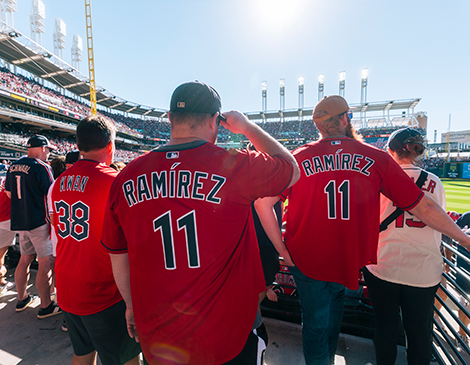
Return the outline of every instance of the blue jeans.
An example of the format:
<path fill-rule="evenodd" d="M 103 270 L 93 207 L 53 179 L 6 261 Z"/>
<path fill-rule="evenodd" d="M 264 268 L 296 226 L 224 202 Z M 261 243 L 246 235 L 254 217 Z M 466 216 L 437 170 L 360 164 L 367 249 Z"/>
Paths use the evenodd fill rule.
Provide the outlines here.
<path fill-rule="evenodd" d="M 333 364 L 343 315 L 345 286 L 332 282 L 314 280 L 303 274 L 296 266 L 288 268 L 294 276 L 299 297 L 302 314 L 302 321 L 303 349 L 306 365 L 326 365 Z"/>

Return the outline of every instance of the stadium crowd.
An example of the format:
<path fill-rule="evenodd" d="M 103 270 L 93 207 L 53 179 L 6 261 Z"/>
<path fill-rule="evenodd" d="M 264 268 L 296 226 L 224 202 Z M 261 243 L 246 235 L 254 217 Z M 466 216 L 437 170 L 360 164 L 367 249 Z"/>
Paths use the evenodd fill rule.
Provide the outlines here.
<path fill-rule="evenodd" d="M 63 95 L 59 92 L 44 86 L 40 84 L 32 78 L 28 78 L 22 75 L 12 73 L 6 68 L 0 68 L 0 87 L 35 100 L 41 101 L 77 114 L 83 117 L 90 114 L 90 109 L 86 104 Z M 118 120 L 114 119 L 114 114 L 99 111 L 99 113 L 111 119 L 117 127 L 119 131 L 142 138 L 144 137 L 142 128 L 145 124 L 142 120 L 140 126 L 137 121 L 139 119 L 121 117 L 119 116 Z M 129 125 L 134 125 L 135 129 L 132 127 Z"/>
<path fill-rule="evenodd" d="M 30 98 L 42 101 L 78 114 L 83 117 L 90 114 L 90 108 L 85 104 L 77 100 L 68 97 L 55 90 L 46 87 L 40 84 L 33 79 L 12 72 L 6 68 L 0 68 L 0 87 L 5 89 Z M 98 114 L 104 116 L 113 121 L 119 131 L 137 137 L 151 140 L 155 138 L 166 139 L 170 138 L 170 123 L 165 120 L 160 120 L 156 118 L 134 118 L 120 114 L 116 112 L 112 113 L 100 109 Z M 318 138 L 318 132 L 315 127 L 314 123 L 310 120 L 306 121 L 290 120 L 285 121 L 258 123 L 258 125 L 275 138 L 297 138 L 302 137 L 314 140 Z M 234 139 L 233 133 L 222 128 L 219 132 L 218 142 L 228 142 Z"/>
<path fill-rule="evenodd" d="M 10 125 L 1 123 L 0 126 L 0 141 L 8 143 L 14 146 L 20 146 L 25 147 L 29 138 L 33 136 L 36 133 L 29 129 L 27 125 L 17 124 Z M 74 138 L 70 139 L 58 137 L 53 131 L 49 131 L 43 130 L 41 133 L 47 137 L 51 141 L 52 141 L 57 148 L 54 152 L 54 155 L 63 155 L 76 149 L 76 145 Z M 127 163 L 139 156 L 140 152 L 123 149 L 116 149 L 115 154 L 115 159 L 118 161 L 122 161 Z"/>
<path fill-rule="evenodd" d="M 157 364 L 163 355 L 154 349 L 150 349 L 152 343 L 162 341 L 167 335 L 165 328 L 171 333 L 179 333 L 168 340 L 179 346 L 186 346 L 191 356 L 200 360 L 195 363 L 202 364 L 206 356 L 214 356 L 215 359 L 207 363 L 218 364 L 234 359 L 239 359 L 229 364 L 245 364 L 252 355 L 244 352 L 254 342 L 258 345 L 263 337 L 260 333 L 262 325 L 258 314 L 255 319 L 259 289 L 265 289 L 261 280 L 249 280 L 249 285 L 239 277 L 261 279 L 260 262 L 251 261 L 255 252 L 248 251 L 252 238 L 251 225 L 248 233 L 238 227 L 245 227 L 245 218 L 250 216 L 253 202 L 260 198 L 273 196 L 276 203 L 279 195 L 290 200 L 288 217 L 298 217 L 287 222 L 286 240 L 289 252 L 282 240 L 277 220 L 274 225 L 268 223 L 267 214 L 272 214 L 272 201 L 260 208 L 260 220 L 275 248 L 291 269 L 298 285 L 302 311 L 309 316 L 308 322 L 304 321 L 304 338 L 304 352 L 307 364 L 331 363 L 335 353 L 344 302 L 344 288 L 357 289 L 357 271 L 366 264 L 377 260 L 378 229 L 368 230 L 369 221 L 378 221 L 380 202 L 378 198 L 381 193 L 391 196 L 398 206 L 405 206 L 418 218 L 447 234 L 451 237 L 462 242 L 465 247 L 470 247 L 468 239 L 461 231 L 450 225 L 445 214 L 437 204 L 433 205 L 423 193 L 393 161 L 391 157 L 356 140 L 358 137 L 353 129 L 346 129 L 352 125 L 348 115 L 348 106 L 345 100 L 339 96 L 319 103 L 316 108 L 325 108 L 326 113 L 314 114 L 314 120 L 304 121 L 294 120 L 257 123 L 252 123 L 239 112 L 220 113 L 220 96 L 209 86 L 202 84 L 204 99 L 193 99 L 189 92 L 175 90 L 174 97 L 181 97 L 187 103 L 171 102 L 169 118 L 171 122 L 128 118 L 118 114 L 102 113 L 97 117 L 83 118 L 77 127 L 77 140 L 80 134 L 80 141 L 58 137 L 53 131 L 43 131 L 41 136 L 34 135 L 25 124 L 1 124 L 0 139 L 28 148 L 28 156 L 14 162 L 8 171 L 6 191 L 6 195 L 17 194 L 21 190 L 14 185 L 20 183 L 21 178 L 13 178 L 29 170 L 23 166 L 33 166 L 45 182 L 46 189 L 38 193 L 34 199 L 44 205 L 45 196 L 50 199 L 51 206 L 48 211 L 54 216 L 53 225 L 58 245 L 57 260 L 58 287 L 59 299 L 61 294 L 68 291 L 79 300 L 83 299 L 67 287 L 66 276 L 79 285 L 87 273 L 95 268 L 100 275 L 89 275 L 87 279 L 92 289 L 88 294 L 101 298 L 98 287 L 104 288 L 101 284 L 93 283 L 102 274 L 97 267 L 106 260 L 106 280 L 112 281 L 112 293 L 107 290 L 104 301 L 113 306 L 119 302 L 118 312 L 123 324 L 118 332 L 125 332 L 124 317 L 131 337 L 140 335 L 142 342 L 142 347 L 150 364 Z M 359 203 L 360 199 L 355 195 L 350 202 L 359 206 L 367 219 L 362 219 L 362 224 L 356 219 L 351 220 L 347 209 L 341 210 L 342 217 L 336 221 L 336 207 L 326 204 L 323 211 L 315 203 L 327 194 L 329 200 L 336 193 L 335 186 L 330 184 L 320 172 L 324 172 L 320 158 L 314 167 L 310 162 L 312 156 L 324 153 L 323 148 L 328 148 L 331 154 L 336 153 L 339 144 L 346 148 L 349 155 L 367 157 L 363 162 L 356 158 L 353 168 L 349 167 L 346 156 L 340 168 L 349 171 L 332 171 L 340 178 L 348 184 L 338 188 L 339 192 L 349 191 L 351 178 L 358 175 L 356 171 L 361 171 L 362 182 L 353 188 L 365 195 L 370 194 L 370 202 L 361 207 Z M 154 212 L 160 217 L 153 220 L 152 234 L 160 230 L 164 248 L 168 239 L 174 240 L 173 233 L 164 232 L 172 224 L 169 212 L 183 215 L 177 220 L 178 230 L 185 229 L 188 264 L 192 271 L 188 277 L 178 278 L 180 286 L 176 288 L 170 278 L 175 279 L 170 272 L 177 267 L 172 258 L 175 252 L 165 252 L 164 265 L 155 265 L 156 250 L 153 239 L 141 234 L 146 230 L 142 217 L 150 211 Z M 108 168 L 112 161 L 115 139 L 114 127 L 125 133 L 138 133 L 140 138 L 156 138 L 169 139 L 169 144 L 160 148 L 161 154 L 153 153 L 146 155 L 118 174 Z M 38 84 L 33 80 L 11 74 L 7 69 L 1 69 L 1 83 L 10 90 L 57 105 L 60 104 L 82 115 L 88 114 L 89 110 L 78 102 L 61 95 Z M 110 193 L 105 215 L 100 217 L 99 224 L 94 224 L 92 228 L 97 227 L 93 249 L 101 237 L 104 250 L 110 252 L 110 257 L 102 252 L 99 260 L 94 263 L 94 267 L 80 267 L 76 261 L 73 250 L 66 254 L 64 247 L 72 242 L 88 240 L 88 223 L 84 220 L 85 214 L 90 209 L 102 212 L 103 208 Z M 90 315 L 81 310 L 74 312 L 78 306 L 73 304 L 66 308 L 67 304 L 63 307 L 67 323 L 65 328 L 71 325 L 71 339 L 74 346 L 74 357 L 82 358 L 92 353 L 96 358 L 96 349 L 104 365 L 113 363 L 100 352 L 102 339 L 98 339 L 96 344 L 84 346 L 82 335 L 89 330 L 85 323 L 81 329 L 82 316 Z M 178 183 L 170 181 L 168 189 L 173 189 L 170 184 L 177 184 L 179 189 L 176 197 L 176 189 L 167 194 L 174 199 L 167 199 L 166 186 L 163 193 L 162 185 L 158 187 L 159 191 L 149 192 L 166 178 L 150 184 L 141 177 L 150 176 L 155 179 L 154 170 L 159 166 L 163 172 L 169 171 L 170 180 L 176 177 L 171 172 L 177 165 L 175 159 L 182 160 L 196 171 L 209 171 L 195 173 L 194 188 L 188 189 L 189 179 L 184 173 L 192 172 L 179 170 Z M 61 184 L 54 185 L 54 179 L 50 176 L 52 171 L 47 162 L 51 151 L 60 156 L 64 156 L 78 148 L 84 159 L 78 160 L 69 172 L 64 171 L 57 179 Z M 322 230 L 321 221 L 325 225 L 337 225 L 342 236 L 337 237 L 338 241 L 334 249 L 327 248 L 319 255 L 317 250 L 324 250 L 305 238 Z M 228 142 L 235 139 L 239 131 L 243 131 L 263 155 L 258 152 L 244 150 L 237 153 L 228 152 L 213 145 L 215 141 Z M 143 301 L 134 299 L 137 291 L 140 300 L 148 292 L 147 283 L 152 292 L 166 284 L 165 292 L 175 296 L 175 302 L 181 299 L 181 307 L 175 308 L 172 303 L 156 304 L 158 300 Z M 27 256 L 29 261 L 38 232 L 32 232 L 37 228 L 29 225 L 25 228 L 19 225 L 14 229 L 23 232 L 20 241 L 22 248 L 22 256 Z M 318 141 L 300 152 L 295 152 L 293 157 L 276 139 L 305 138 L 305 136 Z M 49 286 L 44 296 L 44 281 L 40 289 L 41 303 L 38 314 L 39 319 L 62 313 L 58 305 L 49 301 Z M 19 278 L 17 312 L 25 310 L 35 300 L 26 290 L 24 278 Z M 82 230 L 67 229 L 68 219 L 59 220 L 70 213 L 66 210 L 76 205 L 80 196 L 90 199 L 86 206 L 80 199 L 81 216 L 72 216 L 73 224 L 79 224 Z M 216 295 L 205 295 L 193 290 L 194 276 L 203 275 L 200 279 L 208 280 L 216 289 Z M 228 307 L 234 307 L 244 314 L 236 318 L 228 319 L 225 313 L 217 313 L 213 310 L 205 312 L 207 308 L 215 307 L 221 303 Z M 366 137 L 376 137 L 392 133 L 396 138 L 397 128 L 374 128 L 360 131 Z M 141 153 L 127 150 L 117 150 L 113 160 L 129 162 L 135 159 Z M 143 286 L 129 280 L 129 270 L 149 279 L 148 270 L 159 271 Z M 423 139 L 408 140 L 403 136 L 399 138 L 398 152 L 409 145 L 419 145 L 421 155 L 424 151 Z M 205 321 L 189 319 L 189 316 L 180 316 L 182 308 L 196 307 L 204 317 Z M 422 166 L 432 168 L 441 167 L 444 159 L 427 159 L 421 161 Z M 203 331 L 207 337 L 203 336 L 180 335 L 180 330 L 187 322 L 191 328 L 191 332 Z M 215 221 L 231 213 L 231 220 L 237 220 L 236 227 L 224 220 L 219 221 L 220 227 L 207 226 L 207 222 Z M 196 219 L 195 212 L 199 213 L 197 229 L 210 228 L 202 233 L 204 238 L 198 241 L 193 237 Z M 204 251 L 191 252 L 192 245 L 204 242 L 215 242 L 212 246 L 206 246 Z M 227 334 L 236 334 L 230 344 L 214 345 L 225 339 L 215 328 Z M 215 268 L 208 268 L 199 262 L 207 257 L 210 262 L 220 260 L 222 264 Z M 218 252 L 221 237 L 227 238 L 225 244 L 230 248 L 213 257 L 213 252 Z M 128 246 L 131 253 L 131 242 L 138 242 L 139 252 L 132 251 L 133 255 L 138 254 L 139 260 L 127 254 Z M 235 299 L 231 293 L 243 288 L 246 293 L 255 295 Z M 209 172 L 214 183 L 211 189 L 203 192 L 203 181 L 208 181 Z M 18 213 L 33 208 L 16 205 L 14 219 L 18 220 Z M 106 309 L 94 304 L 92 313 L 103 315 Z M 105 184 L 101 185 L 89 179 L 85 172 L 94 177 L 98 176 Z M 323 257 L 338 257 L 336 264 L 325 263 Z M 219 210 L 213 209 L 201 209 L 201 204 L 216 204 Z M 54 253 L 37 255 L 41 259 L 48 256 L 47 265 L 53 260 Z M 336 228 L 332 226 L 324 232 L 323 241 L 331 239 L 327 234 Z M 49 227 L 47 222 L 47 229 L 43 229 L 43 241 L 48 241 Z M 300 174 L 297 163 L 301 164 L 304 172 L 298 183 L 294 185 Z M 12 199 L 12 204 L 26 204 L 17 196 Z M 350 232 L 353 227 L 362 233 L 352 238 Z M 155 315 L 154 322 L 148 320 L 142 313 Z M 200 83 L 189 83 L 188 88 L 201 88 Z M 78 267 L 75 273 L 69 274 L 71 263 Z M 303 221 L 300 217 L 311 216 L 317 227 L 309 220 Z M 393 170 L 390 174 L 384 172 L 383 166 L 389 166 Z M 292 232 L 298 230 L 303 232 L 300 236 L 293 238 Z M 2 282 L 2 288 L 11 289 L 13 285 Z M 20 269 L 29 268 L 28 263 L 20 262 Z M 98 140 L 98 147 L 89 141 L 87 137 Z M 158 318 L 158 313 L 167 313 L 169 318 Z M 346 250 L 343 244 L 349 240 L 353 243 Z M 181 104 L 185 108 L 193 108 L 189 112 L 179 110 Z M 225 179 L 224 174 L 235 174 L 232 179 Z M 350 266 L 346 265 L 353 256 L 356 261 Z M 232 237 L 226 237 L 227 229 L 234 233 Z M 333 323 L 328 323 L 325 313 L 329 314 Z M 370 183 L 369 175 L 374 175 L 374 183 Z M 297 228 L 292 222 L 304 222 Z M 321 322 L 321 329 L 317 328 L 315 321 Z M 73 180 L 74 176 L 87 179 L 83 180 Z M 414 165 L 414 160 L 407 161 L 407 165 Z M 211 101 L 202 106 L 201 100 Z M 130 286 L 134 287 L 131 301 Z M 187 204 L 194 210 L 188 213 Z M 181 295 L 178 290 L 183 290 L 187 294 Z M 152 266 L 141 264 L 144 262 L 152 263 Z M 415 129 L 413 133 L 419 135 L 420 131 Z M 439 271 L 439 267 L 435 265 L 434 272 Z M 321 182 L 311 185 L 315 179 Z M 108 333 L 105 337 L 112 337 L 113 333 Z M 225 271 L 225 267 L 230 267 L 229 273 Z M 322 185 L 322 189 L 316 189 L 317 185 Z M 162 199 L 156 200 L 160 192 Z M 324 283 L 331 288 L 325 290 Z M 67 299 L 61 299 L 63 303 L 67 303 Z M 118 182 L 111 187 L 113 180 Z M 434 234 L 434 230 L 430 229 L 430 234 Z M 135 348 L 131 356 L 135 356 Z M 313 292 L 317 297 L 314 301 Z M 437 258 L 442 259 L 439 253 Z"/>
<path fill-rule="evenodd" d="M 373 128 L 363 128 L 359 130 L 360 133 L 363 137 L 368 138 L 374 138 L 386 136 L 388 137 L 390 135 L 396 130 L 397 130 L 397 127 L 375 127 Z M 418 132 L 424 135 L 426 135 L 426 131 L 424 128 L 418 127 L 420 128 L 415 128 Z"/>

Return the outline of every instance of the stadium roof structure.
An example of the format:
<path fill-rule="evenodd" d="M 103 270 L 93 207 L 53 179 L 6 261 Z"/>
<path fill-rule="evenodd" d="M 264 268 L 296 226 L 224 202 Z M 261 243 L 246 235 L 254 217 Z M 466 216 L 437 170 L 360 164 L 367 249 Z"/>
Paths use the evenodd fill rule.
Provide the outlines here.
<path fill-rule="evenodd" d="M 350 104 L 350 109 L 353 113 L 355 118 L 359 114 L 366 114 L 372 112 L 383 112 L 384 117 L 392 110 L 413 110 L 421 99 L 419 98 L 413 98 L 415 99 L 396 100 L 373 102 L 362 104 L 358 103 L 354 104 L 355 103 Z M 301 109 L 294 109 L 274 111 L 264 111 L 247 113 L 247 117 L 251 120 L 263 120 L 274 119 L 311 117 L 313 113 L 313 107 Z"/>
<path fill-rule="evenodd" d="M 19 67 L 38 77 L 48 81 L 84 99 L 90 95 L 89 79 L 78 70 L 35 42 L 0 20 L 0 58 L 11 64 Z M 97 104 L 103 107 L 122 112 L 151 117 L 163 118 L 167 116 L 167 110 L 138 104 L 121 98 L 114 95 L 102 87 L 96 85 L 96 94 Z M 421 99 L 397 100 L 359 104 L 350 104 L 351 109 L 355 115 L 356 120 L 359 111 L 365 127 L 367 113 L 374 112 L 383 112 L 383 117 L 390 121 L 389 114 L 391 110 L 413 109 Z M 269 120 L 312 117 L 313 107 L 299 109 L 251 112 L 245 113 L 250 120 Z"/>
<path fill-rule="evenodd" d="M 1 24 L 3 29 L 0 33 L 0 58 L 31 73 L 32 74 L 59 86 L 78 96 L 85 98 L 90 95 L 89 78 L 82 74 L 76 69 L 49 51 L 4 23 Z M 167 112 L 165 110 L 142 105 L 120 98 L 105 90 L 104 88 L 97 86 L 96 91 L 97 104 L 107 108 L 133 114 L 152 117 L 161 117 Z"/>

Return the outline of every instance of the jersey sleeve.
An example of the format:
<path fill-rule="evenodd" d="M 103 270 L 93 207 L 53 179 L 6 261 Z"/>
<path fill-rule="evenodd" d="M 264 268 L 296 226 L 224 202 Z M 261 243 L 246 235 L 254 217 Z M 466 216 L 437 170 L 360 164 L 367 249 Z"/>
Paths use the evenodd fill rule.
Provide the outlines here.
<path fill-rule="evenodd" d="M 115 207 L 119 192 L 119 184 L 117 184 L 117 180 L 116 178 L 112 185 L 108 199 L 106 204 L 105 213 L 102 232 L 101 243 L 105 251 L 112 254 L 122 254 L 127 253 L 127 241 L 123 232 L 117 216 L 115 212 Z"/>
<path fill-rule="evenodd" d="M 44 196 L 47 196 L 50 187 L 54 180 L 52 171 L 50 167 L 44 163 L 41 163 L 38 176 L 38 181 Z"/>
<path fill-rule="evenodd" d="M 382 182 L 382 188 L 381 192 L 388 198 L 398 207 L 405 211 L 412 209 L 420 202 L 424 194 L 403 170 L 390 156 L 388 159 L 388 166 Z"/>
<path fill-rule="evenodd" d="M 250 187 L 250 197 L 253 201 L 260 197 L 271 196 L 275 196 L 279 194 L 287 188 L 292 180 L 293 172 L 293 168 L 290 162 L 281 156 L 270 156 L 266 154 L 258 152 L 250 151 L 249 154 L 250 162 L 248 183 Z"/>
<path fill-rule="evenodd" d="M 47 198 L 47 208 L 50 215 L 52 215 L 54 211 L 54 210 L 52 202 L 52 191 L 55 184 L 53 182 L 48 189 Z"/>

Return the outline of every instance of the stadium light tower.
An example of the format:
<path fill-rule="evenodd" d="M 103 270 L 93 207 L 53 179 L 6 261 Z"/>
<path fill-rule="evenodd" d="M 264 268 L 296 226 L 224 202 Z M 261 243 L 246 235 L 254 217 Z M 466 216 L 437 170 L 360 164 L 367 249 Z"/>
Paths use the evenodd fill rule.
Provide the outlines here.
<path fill-rule="evenodd" d="M 90 109 L 92 117 L 97 115 L 96 87 L 95 84 L 94 60 L 93 45 L 91 6 L 91 0 L 85 0 L 86 21 L 87 37 L 88 63 L 89 74 L 90 96 Z"/>
<path fill-rule="evenodd" d="M 345 96 L 345 85 L 346 73 L 345 71 L 341 71 L 339 75 L 339 95 L 343 97 Z"/>
<path fill-rule="evenodd" d="M 267 110 L 267 83 L 268 82 L 264 81 L 262 83 L 262 109 L 265 113 Z"/>
<path fill-rule="evenodd" d="M 15 0 L 0 0 L 0 1 L 1 20 L 5 23 L 2 23 L 2 28 L 3 30 L 6 25 L 8 25 L 13 28 L 14 26 L 13 16 L 13 12 L 17 12 L 17 1 Z M 8 18 L 7 13 L 9 13 L 10 24 L 8 24 Z"/>
<path fill-rule="evenodd" d="M 72 57 L 72 66 L 79 71 L 80 69 L 80 61 L 82 60 L 82 56 L 83 44 L 82 39 L 79 34 L 75 34 L 73 38 L 73 44 L 71 49 Z"/>
<path fill-rule="evenodd" d="M 319 74 L 318 81 L 318 101 L 319 101 L 323 98 L 324 94 L 324 74 Z"/>
<path fill-rule="evenodd" d="M 361 74 L 361 104 L 364 105 L 367 101 L 367 94 L 368 74 L 368 70 L 367 68 L 363 68 Z"/>
<path fill-rule="evenodd" d="M 54 33 L 53 34 L 54 52 L 59 58 L 63 59 L 63 49 L 65 49 L 66 45 L 66 39 L 65 41 L 66 33 L 66 25 L 64 21 L 60 18 L 56 18 L 55 25 Z"/>
<path fill-rule="evenodd" d="M 298 79 L 299 91 L 299 98 L 298 102 L 299 106 L 298 107 L 299 111 L 303 109 L 304 107 L 304 82 L 305 80 L 303 76 L 300 76 Z"/>
<path fill-rule="evenodd" d="M 285 79 L 281 79 L 279 80 L 280 96 L 280 111 L 283 111 L 285 107 Z"/>
<path fill-rule="evenodd" d="M 361 70 L 361 113 L 360 111 L 361 119 L 361 127 L 363 128 L 367 128 L 367 122 L 366 115 L 367 105 L 366 107 L 367 99 L 367 94 L 368 74 L 368 70 L 369 69 L 365 68 Z"/>
<path fill-rule="evenodd" d="M 45 32 L 45 21 L 46 15 L 45 6 L 42 0 L 33 0 L 32 4 L 32 8 L 30 17 L 31 35 L 32 40 L 42 46 L 42 38 L 41 34 Z"/>

